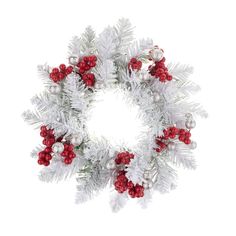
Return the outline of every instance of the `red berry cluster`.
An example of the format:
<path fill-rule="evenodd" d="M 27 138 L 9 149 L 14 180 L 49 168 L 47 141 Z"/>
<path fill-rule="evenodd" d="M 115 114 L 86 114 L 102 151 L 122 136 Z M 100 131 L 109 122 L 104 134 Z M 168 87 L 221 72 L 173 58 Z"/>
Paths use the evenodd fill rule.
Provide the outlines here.
<path fill-rule="evenodd" d="M 115 160 L 116 164 L 119 164 L 117 165 L 121 164 L 128 165 L 130 163 L 131 159 L 135 158 L 134 157 L 134 154 L 130 153 L 126 151 L 127 152 L 124 152 L 118 153 Z"/>
<path fill-rule="evenodd" d="M 149 73 L 156 78 L 159 78 L 159 81 L 162 82 L 170 81 L 172 80 L 172 76 L 170 75 L 166 66 L 165 65 L 165 59 L 163 56 L 162 60 L 158 61 L 155 61 L 155 64 L 150 66 L 149 69 Z"/>
<path fill-rule="evenodd" d="M 62 153 L 61 154 L 62 157 L 64 157 L 64 163 L 68 165 L 72 163 L 73 159 L 77 156 L 76 155 L 74 151 L 74 145 L 66 143 L 62 144 L 64 145 L 64 149 Z"/>
<path fill-rule="evenodd" d="M 183 142 L 188 145 L 189 144 L 191 143 L 190 137 L 191 137 L 191 132 L 185 129 L 181 129 L 174 127 L 170 127 L 164 130 L 163 131 L 164 135 L 156 138 L 156 144 L 160 147 L 156 148 L 157 153 L 163 151 L 166 147 L 167 149 L 168 144 L 165 143 L 167 140 L 176 138 L 178 135 L 178 139 L 182 142 Z"/>
<path fill-rule="evenodd" d="M 77 66 L 79 69 L 79 73 L 82 74 L 83 74 L 91 69 L 96 66 L 97 57 L 94 55 L 90 55 L 92 56 L 84 56 L 77 65 Z"/>
<path fill-rule="evenodd" d="M 66 65 L 62 64 L 58 67 L 60 68 L 53 68 L 51 74 L 50 72 L 50 77 L 54 82 L 58 82 L 62 80 L 73 71 L 73 67 L 71 66 L 66 67 Z"/>
<path fill-rule="evenodd" d="M 43 140 L 43 144 L 46 146 L 44 150 L 39 152 L 38 155 L 38 163 L 39 165 L 43 165 L 48 166 L 50 163 L 51 158 L 52 160 L 52 154 L 51 156 L 52 150 L 52 146 L 56 141 L 54 134 L 52 129 L 47 129 L 47 127 L 45 126 L 41 126 L 40 130 L 41 128 L 40 136 L 44 138 Z"/>
<path fill-rule="evenodd" d="M 131 70 L 137 70 L 137 71 L 141 69 L 142 65 L 142 62 L 141 61 L 136 59 L 137 58 L 131 58 L 130 63 L 129 61 L 128 66 L 129 70 L 133 69 Z"/>
<path fill-rule="evenodd" d="M 85 73 L 87 72 L 91 69 L 96 66 L 97 57 L 94 55 L 90 55 L 92 56 L 84 56 L 77 65 L 79 74 L 80 74 L 83 81 L 88 87 L 93 87 L 95 83 L 95 77 L 93 73 Z"/>
<path fill-rule="evenodd" d="M 60 137 L 56 139 L 54 134 L 53 129 L 49 129 L 45 126 L 41 126 L 40 130 L 40 136 L 44 138 L 43 140 L 43 144 L 46 146 L 44 150 L 39 152 L 38 155 L 38 164 L 48 166 L 50 163 L 51 158 L 52 160 L 52 147 L 54 143 L 62 141 L 63 137 Z M 76 155 L 74 152 L 74 147 L 72 144 L 64 143 L 63 142 L 64 148 L 64 149 L 62 153 L 61 154 L 62 157 L 64 157 L 64 163 L 67 164 L 71 164 L 73 159 L 77 156 Z"/>
<path fill-rule="evenodd" d="M 95 77 L 93 73 L 86 73 L 88 74 L 83 74 L 82 77 L 83 82 L 89 87 L 93 87 L 95 83 Z"/>
<path fill-rule="evenodd" d="M 115 189 L 120 193 L 122 193 L 128 190 L 128 194 L 133 198 L 139 198 L 144 196 L 144 187 L 138 184 L 134 185 L 132 181 L 129 181 L 127 177 L 125 176 L 126 172 L 123 170 L 124 171 L 119 171 L 115 182 L 114 185 L 115 185 Z"/>

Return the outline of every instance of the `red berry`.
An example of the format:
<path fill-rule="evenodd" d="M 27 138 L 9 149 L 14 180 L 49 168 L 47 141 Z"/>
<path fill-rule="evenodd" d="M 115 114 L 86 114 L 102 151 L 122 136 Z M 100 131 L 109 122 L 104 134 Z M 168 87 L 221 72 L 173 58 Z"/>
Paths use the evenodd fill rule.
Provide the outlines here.
<path fill-rule="evenodd" d="M 137 59 L 135 58 L 131 58 L 130 63 L 134 64 L 135 63 L 137 62 Z"/>
<path fill-rule="evenodd" d="M 45 166 L 47 166 L 51 163 L 49 161 L 45 160 L 43 164 Z"/>
<path fill-rule="evenodd" d="M 66 157 L 68 156 L 69 152 L 66 150 L 64 150 L 61 154 L 61 156 Z"/>
<path fill-rule="evenodd" d="M 174 133 L 172 133 L 168 136 L 172 139 L 174 139 L 176 136 L 176 134 Z"/>
<path fill-rule="evenodd" d="M 60 72 L 59 72 L 58 76 L 59 80 L 63 80 L 65 76 L 64 73 Z"/>
<path fill-rule="evenodd" d="M 50 136 L 54 135 L 54 131 L 51 129 L 48 130 L 48 135 Z"/>
<path fill-rule="evenodd" d="M 86 62 L 90 61 L 89 60 L 89 57 L 86 56 L 82 59 Z"/>
<path fill-rule="evenodd" d="M 179 131 L 179 135 L 185 135 L 185 131 L 186 132 L 184 129 L 180 129 Z"/>
<path fill-rule="evenodd" d="M 74 158 L 74 156 L 73 152 L 70 152 L 68 155 L 69 158 L 72 159 Z"/>
<path fill-rule="evenodd" d="M 53 74 L 55 74 L 59 73 L 59 69 L 57 68 L 53 68 L 52 71 Z"/>
<path fill-rule="evenodd" d="M 68 68 L 67 66 L 66 73 L 67 75 L 71 73 L 72 73 L 73 69 L 73 68 L 74 67 L 70 66 Z"/>
<path fill-rule="evenodd" d="M 66 65 L 65 64 L 61 64 L 59 67 L 61 71 L 65 71 L 66 69 Z"/>
<path fill-rule="evenodd" d="M 188 130 L 185 134 L 185 135 L 186 138 L 190 138 L 191 136 L 191 134 Z"/>
<path fill-rule="evenodd" d="M 45 156 L 45 160 L 48 161 L 49 161 L 53 158 L 52 157 L 50 154 L 46 154 Z"/>
<path fill-rule="evenodd" d="M 38 153 L 39 158 L 41 159 L 45 158 L 45 154 L 47 154 L 43 151 L 42 151 Z"/>
<path fill-rule="evenodd" d="M 47 147 L 51 147 L 53 144 L 50 140 L 46 140 L 45 143 L 45 144 Z"/>
<path fill-rule="evenodd" d="M 160 81 L 163 82 L 166 80 L 166 75 L 164 73 L 160 75 L 159 78 Z"/>
<path fill-rule="evenodd" d="M 93 55 L 91 56 L 92 60 L 96 62 L 97 60 L 97 56 L 95 55 Z"/>
<path fill-rule="evenodd" d="M 40 134 L 41 137 L 46 137 L 47 136 L 47 132 L 45 131 L 41 131 Z"/>
<path fill-rule="evenodd" d="M 128 194 L 129 192 L 129 194 L 133 199 L 135 197 L 135 193 L 134 189 L 129 189 Z"/>
<path fill-rule="evenodd" d="M 68 144 L 67 150 L 69 151 L 73 151 L 74 149 L 74 147 L 71 143 L 69 146 Z"/>
<path fill-rule="evenodd" d="M 82 69 L 86 66 L 86 63 L 84 61 L 80 61 L 82 62 L 79 62 L 78 67 Z"/>
<path fill-rule="evenodd" d="M 39 165 L 43 165 L 44 164 L 44 160 L 42 159 L 38 159 L 38 161 L 37 161 Z"/>
<path fill-rule="evenodd" d="M 68 157 L 67 157 L 64 159 L 64 163 L 68 165 L 72 163 L 72 159 Z"/>
<path fill-rule="evenodd" d="M 129 181 L 127 184 L 128 189 L 130 189 L 134 187 L 134 185 L 132 181 Z"/>
<path fill-rule="evenodd" d="M 173 80 L 172 79 L 172 76 L 171 75 L 167 75 L 166 79 L 169 81 Z"/>
<path fill-rule="evenodd" d="M 47 127 L 45 126 L 41 126 L 40 129 L 42 131 L 47 131 Z"/>
<path fill-rule="evenodd" d="M 44 150 L 44 152 L 49 153 L 53 152 L 52 151 L 52 148 L 50 147 L 46 147 Z"/>
<path fill-rule="evenodd" d="M 94 83 L 96 83 L 92 80 L 86 80 L 85 83 L 88 87 L 90 87 L 94 86 Z"/>
<path fill-rule="evenodd" d="M 179 140 L 183 142 L 185 139 L 185 135 L 180 135 L 179 138 Z"/>
<path fill-rule="evenodd" d="M 191 142 L 192 141 L 188 138 L 187 137 L 184 141 L 185 144 L 189 145 Z"/>

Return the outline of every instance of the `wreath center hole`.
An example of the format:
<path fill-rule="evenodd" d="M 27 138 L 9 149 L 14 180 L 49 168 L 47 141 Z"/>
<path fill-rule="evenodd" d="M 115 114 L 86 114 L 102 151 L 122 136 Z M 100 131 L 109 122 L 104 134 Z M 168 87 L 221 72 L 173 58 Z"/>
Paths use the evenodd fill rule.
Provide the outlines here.
<path fill-rule="evenodd" d="M 88 132 L 91 140 L 100 140 L 105 139 L 113 146 L 124 146 L 128 148 L 133 148 L 137 147 L 144 137 L 147 130 L 147 125 L 145 125 L 142 117 L 142 113 L 138 105 L 133 100 L 129 94 L 120 89 L 116 89 L 112 90 L 108 90 L 98 91 L 95 95 L 95 100 L 91 103 L 90 114 L 87 123 Z"/>

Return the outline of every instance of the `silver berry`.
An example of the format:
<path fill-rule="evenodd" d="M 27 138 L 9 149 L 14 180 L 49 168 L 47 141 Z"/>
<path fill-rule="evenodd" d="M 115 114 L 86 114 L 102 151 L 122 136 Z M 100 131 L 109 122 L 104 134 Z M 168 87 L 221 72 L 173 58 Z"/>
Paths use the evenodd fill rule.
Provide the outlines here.
<path fill-rule="evenodd" d="M 151 56 L 153 60 L 158 61 L 162 60 L 163 56 L 163 51 L 161 49 L 157 48 L 153 49 L 151 52 Z"/>
<path fill-rule="evenodd" d="M 190 146 L 189 144 L 190 148 L 191 149 L 196 149 L 197 147 L 197 143 L 195 141 L 191 141 Z"/>
<path fill-rule="evenodd" d="M 64 149 L 64 145 L 60 142 L 55 142 L 57 143 L 54 143 L 52 147 L 52 151 L 55 153 L 59 153 L 58 154 L 62 153 Z"/>
<path fill-rule="evenodd" d="M 69 59 L 69 64 L 73 65 L 77 65 L 78 63 L 78 58 L 75 56 L 70 56 Z"/>
<path fill-rule="evenodd" d="M 174 142 L 170 142 L 168 145 L 168 150 L 173 151 L 176 149 L 176 144 Z"/>
<path fill-rule="evenodd" d="M 151 189 L 153 187 L 153 183 L 150 179 L 149 181 L 147 181 L 143 183 L 143 187 L 146 189 Z"/>
<path fill-rule="evenodd" d="M 52 85 L 49 87 L 49 92 L 53 94 L 57 94 L 61 92 L 61 88 L 60 85 L 56 84 Z"/>
<path fill-rule="evenodd" d="M 138 75 L 141 80 L 148 80 L 149 78 L 149 74 L 145 71 L 140 71 L 139 75 Z"/>
<path fill-rule="evenodd" d="M 74 145 L 80 145 L 81 144 L 83 139 L 82 138 L 80 135 L 74 135 L 71 139 L 71 143 Z"/>
<path fill-rule="evenodd" d="M 191 113 L 188 113 L 184 116 L 188 119 L 192 119 L 192 117 L 193 117 Z"/>
<path fill-rule="evenodd" d="M 115 159 L 110 159 L 106 164 L 106 168 L 110 170 L 115 169 L 116 168 L 116 164 L 114 160 Z"/>
<path fill-rule="evenodd" d="M 156 92 L 154 95 L 154 101 L 157 102 L 160 100 L 160 96 L 159 93 Z"/>
<path fill-rule="evenodd" d="M 187 120 L 185 124 L 188 129 L 192 129 L 196 127 L 196 121 L 194 120 Z"/>
<path fill-rule="evenodd" d="M 150 172 L 146 170 L 145 172 L 144 170 L 143 177 L 143 178 L 147 180 L 152 178 L 152 176 L 151 172 Z"/>
<path fill-rule="evenodd" d="M 104 89 L 105 88 L 105 84 L 100 82 L 101 83 L 97 82 L 96 82 L 94 86 L 96 90 L 97 89 Z"/>

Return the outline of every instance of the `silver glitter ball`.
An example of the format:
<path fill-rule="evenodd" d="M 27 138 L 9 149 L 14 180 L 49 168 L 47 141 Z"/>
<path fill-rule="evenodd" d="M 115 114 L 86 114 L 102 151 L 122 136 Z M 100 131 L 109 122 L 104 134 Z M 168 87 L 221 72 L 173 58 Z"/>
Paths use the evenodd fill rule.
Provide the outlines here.
<path fill-rule="evenodd" d="M 140 71 L 138 77 L 142 80 L 148 80 L 149 78 L 149 73 L 146 72 L 148 71 Z"/>
<path fill-rule="evenodd" d="M 53 144 L 52 149 L 53 153 L 58 153 L 58 154 L 62 153 L 64 149 L 64 145 L 60 142 L 57 142 Z"/>
<path fill-rule="evenodd" d="M 176 149 L 176 144 L 174 142 L 170 142 L 168 145 L 168 150 L 173 151 Z"/>
<path fill-rule="evenodd" d="M 192 117 L 193 117 L 191 113 L 188 113 L 184 116 L 188 119 L 192 119 Z"/>
<path fill-rule="evenodd" d="M 143 187 L 146 189 L 151 189 L 153 187 L 153 183 L 150 179 L 149 181 L 147 181 L 143 183 Z"/>
<path fill-rule="evenodd" d="M 196 127 L 196 121 L 194 120 L 187 120 L 185 124 L 188 129 L 192 129 Z"/>
<path fill-rule="evenodd" d="M 106 164 L 106 168 L 110 170 L 115 169 L 116 168 L 116 164 L 114 160 L 115 159 L 110 159 Z"/>
<path fill-rule="evenodd" d="M 143 174 L 143 178 L 147 180 L 152 178 L 152 176 L 151 172 L 150 172 L 146 170 Z"/>
<path fill-rule="evenodd" d="M 160 100 L 160 95 L 156 92 L 154 95 L 154 101 L 157 102 Z"/>
<path fill-rule="evenodd" d="M 162 50 L 158 48 L 156 48 L 151 51 L 151 56 L 153 60 L 158 61 L 162 60 L 163 56 L 163 54 L 164 54 Z"/>
<path fill-rule="evenodd" d="M 82 142 L 83 138 L 82 137 L 78 135 L 74 135 L 73 137 L 72 135 L 71 142 L 73 145 L 80 145 Z"/>
<path fill-rule="evenodd" d="M 60 85 L 56 84 L 52 85 L 49 87 L 49 92 L 53 94 L 57 94 L 61 92 L 61 88 Z"/>
<path fill-rule="evenodd" d="M 69 59 L 69 64 L 73 65 L 77 65 L 78 63 L 78 57 L 74 56 L 70 56 Z"/>
<path fill-rule="evenodd" d="M 190 146 L 189 144 L 190 148 L 191 149 L 196 149 L 197 147 L 197 143 L 195 141 L 191 141 Z"/>
<path fill-rule="evenodd" d="M 106 87 L 105 84 L 100 82 L 101 83 L 97 82 L 96 82 L 94 86 L 96 90 L 97 89 L 104 89 Z"/>

